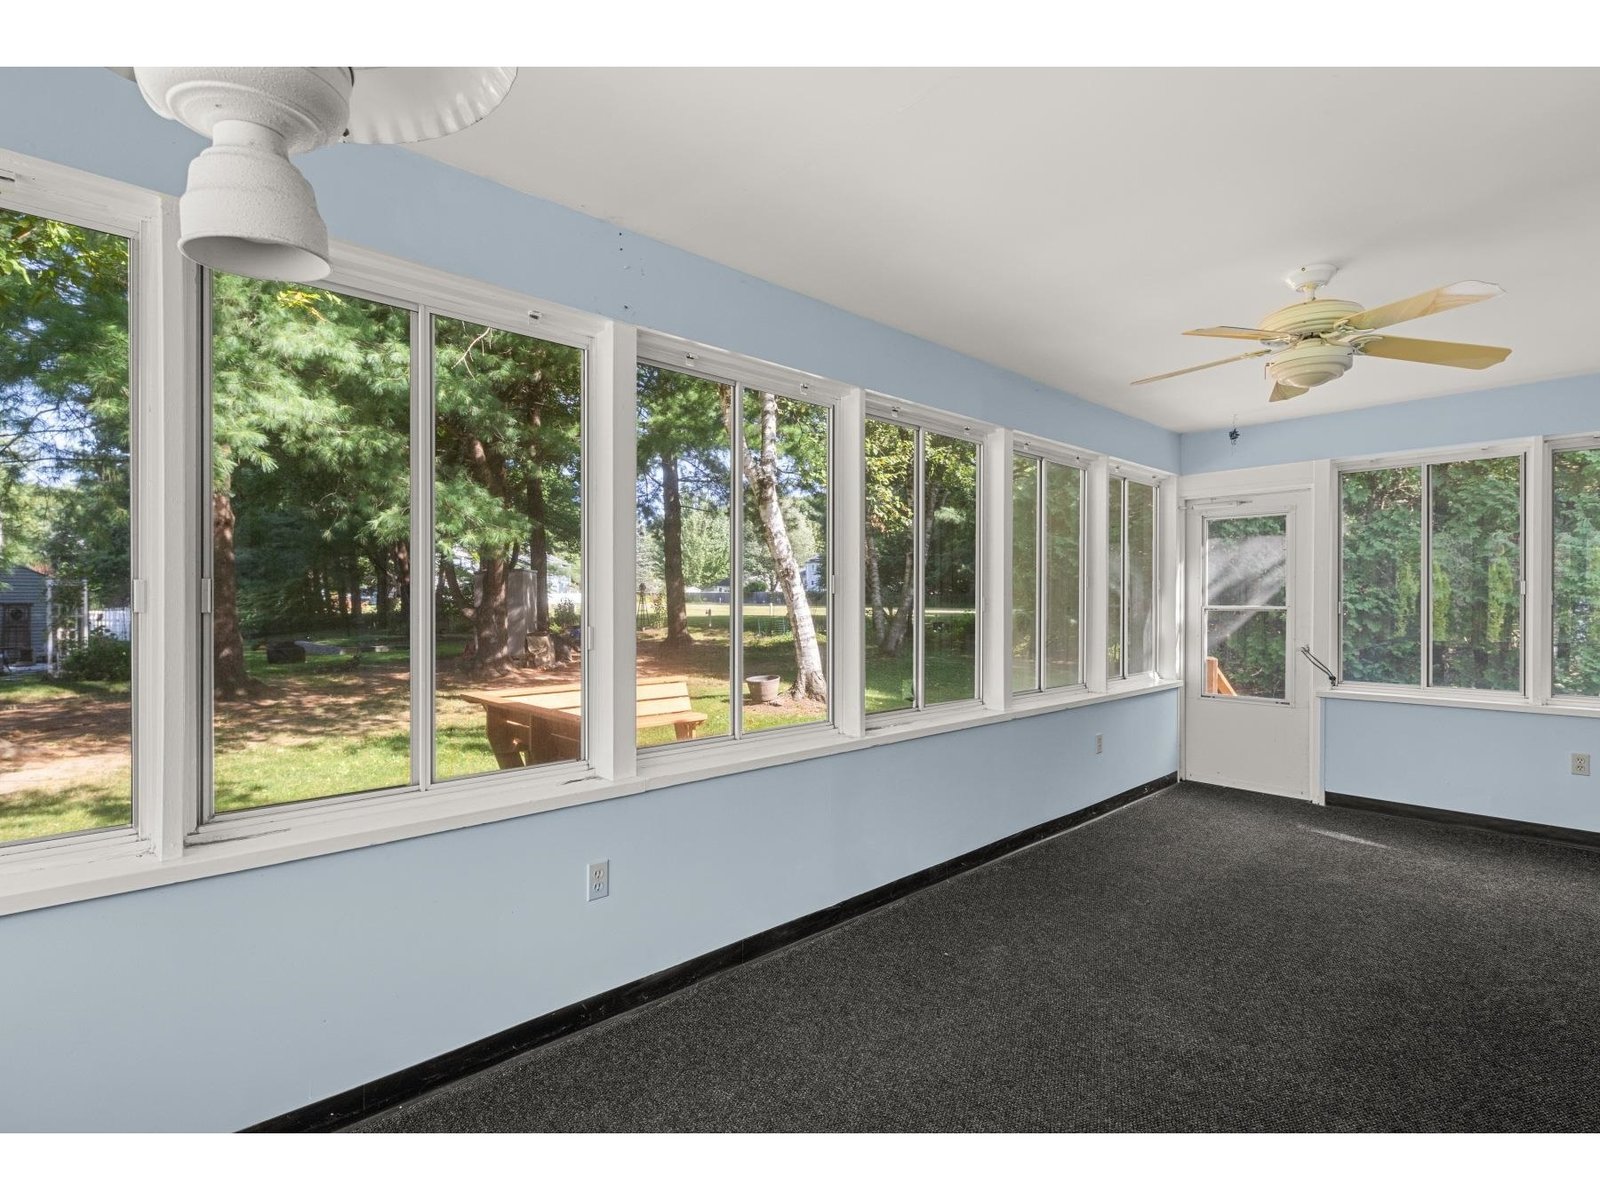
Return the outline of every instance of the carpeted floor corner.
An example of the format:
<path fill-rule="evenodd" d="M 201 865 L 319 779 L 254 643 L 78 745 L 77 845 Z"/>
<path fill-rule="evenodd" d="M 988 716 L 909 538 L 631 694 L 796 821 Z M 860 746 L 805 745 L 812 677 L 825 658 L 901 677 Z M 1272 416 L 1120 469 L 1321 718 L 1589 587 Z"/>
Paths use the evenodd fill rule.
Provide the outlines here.
<path fill-rule="evenodd" d="M 1600 852 L 1187 784 L 863 916 L 850 923 L 367 1120 L 366 1131 L 917 1131 L 1590 1130 L 1600 1122 Z"/>

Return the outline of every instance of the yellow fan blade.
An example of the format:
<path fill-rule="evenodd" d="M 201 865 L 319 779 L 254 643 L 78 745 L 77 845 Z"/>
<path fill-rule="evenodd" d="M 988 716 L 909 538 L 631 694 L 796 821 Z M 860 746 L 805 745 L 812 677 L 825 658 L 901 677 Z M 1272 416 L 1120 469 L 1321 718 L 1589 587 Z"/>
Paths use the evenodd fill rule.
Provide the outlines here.
<path fill-rule="evenodd" d="M 1481 281 L 1468 280 L 1455 283 L 1379 307 L 1365 310 L 1348 318 L 1348 323 L 1355 328 L 1367 330 L 1376 329 L 1434 314 L 1489 299 L 1504 293 L 1498 285 Z"/>
<path fill-rule="evenodd" d="M 1132 381 L 1132 385 L 1138 385 L 1163 380 L 1229 363 L 1274 353 L 1273 349 L 1263 349 L 1167 373 Z"/>
<path fill-rule="evenodd" d="M 1277 402 L 1301 395 L 1310 389 L 1278 382 L 1274 387 L 1269 397 L 1269 402 Z"/>
<path fill-rule="evenodd" d="M 1197 336 L 1230 338 L 1260 341 L 1292 341 L 1297 340 L 1298 335 L 1244 327 L 1223 326 L 1203 328 L 1185 331 L 1185 336 Z"/>
<path fill-rule="evenodd" d="M 1361 344 L 1359 352 L 1369 356 L 1479 370 L 1493 366 L 1505 360 L 1512 353 L 1510 349 L 1483 345 L 1383 336 Z"/>

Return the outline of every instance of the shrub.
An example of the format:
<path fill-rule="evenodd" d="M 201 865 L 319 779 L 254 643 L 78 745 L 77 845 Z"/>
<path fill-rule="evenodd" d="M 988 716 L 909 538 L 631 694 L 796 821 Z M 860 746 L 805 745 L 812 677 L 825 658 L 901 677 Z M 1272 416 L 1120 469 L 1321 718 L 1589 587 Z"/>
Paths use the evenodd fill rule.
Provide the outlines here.
<path fill-rule="evenodd" d="M 77 681 L 97 681 L 126 682 L 131 680 L 131 644 L 116 638 L 100 629 L 91 632 L 85 644 L 70 651 L 62 662 L 62 673 L 67 679 Z"/>

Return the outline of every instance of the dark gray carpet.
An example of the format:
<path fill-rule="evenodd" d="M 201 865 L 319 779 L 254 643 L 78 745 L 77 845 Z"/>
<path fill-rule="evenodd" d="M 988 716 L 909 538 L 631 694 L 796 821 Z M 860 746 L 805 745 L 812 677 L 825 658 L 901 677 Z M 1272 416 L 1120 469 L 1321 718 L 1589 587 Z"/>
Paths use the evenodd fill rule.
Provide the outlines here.
<path fill-rule="evenodd" d="M 817 1131 L 1596 1130 L 1600 1114 L 1600 852 L 1184 784 L 1137 804 L 369 1120 L 368 1131 Z"/>

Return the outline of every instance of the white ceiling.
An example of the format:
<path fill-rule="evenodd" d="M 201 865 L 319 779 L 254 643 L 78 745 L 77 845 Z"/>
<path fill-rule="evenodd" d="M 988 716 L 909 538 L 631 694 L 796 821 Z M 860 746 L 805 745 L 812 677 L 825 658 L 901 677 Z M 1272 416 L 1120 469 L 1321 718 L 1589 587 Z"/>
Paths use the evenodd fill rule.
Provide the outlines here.
<path fill-rule="evenodd" d="M 1175 431 L 1275 420 L 1599 370 L 1600 162 L 1592 128 L 1600 109 L 1600 70 L 1424 69 L 523 69 L 505 106 L 476 128 L 417 148 L 424 154 L 569 206 Z M 1249 324 L 1295 298 L 1280 280 L 1289 268 L 1321 259 L 1343 268 L 1325 294 L 1375 305 L 1464 278 L 1499 282 L 1506 297 L 1416 322 L 1397 334 L 1512 346 L 1511 359 L 1484 372 L 1364 359 L 1341 381 L 1269 408 L 1260 363 L 1248 362 L 1134 389 L 1127 381 L 1255 348 L 1251 344 L 1180 336 L 1195 325 Z"/>

